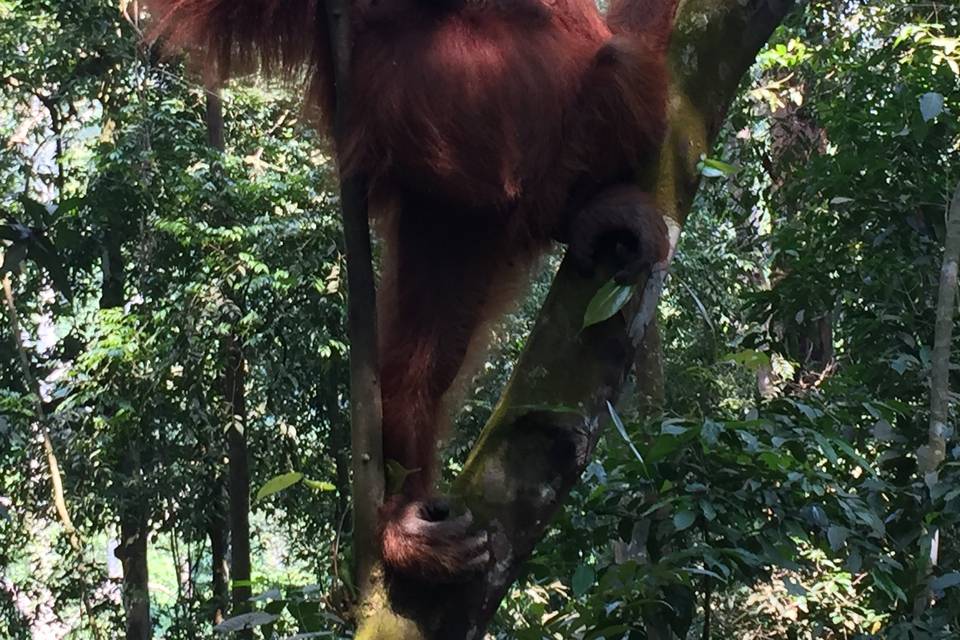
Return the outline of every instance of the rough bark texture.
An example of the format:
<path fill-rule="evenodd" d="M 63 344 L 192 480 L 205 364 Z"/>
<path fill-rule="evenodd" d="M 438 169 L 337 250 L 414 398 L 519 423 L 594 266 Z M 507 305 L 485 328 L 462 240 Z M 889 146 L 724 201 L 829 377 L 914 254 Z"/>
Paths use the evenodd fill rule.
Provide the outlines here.
<path fill-rule="evenodd" d="M 362 612 L 357 639 L 482 639 L 486 627 L 514 579 L 589 460 L 602 425 L 607 422 L 607 401 L 615 401 L 655 311 L 666 271 L 654 271 L 640 297 L 623 312 L 605 323 L 580 331 L 585 308 L 609 273 L 590 280 L 579 277 L 569 261 L 564 261 L 511 380 L 454 488 L 490 535 L 494 561 L 488 573 L 467 584 L 433 588 L 410 584 L 391 584 L 379 595 L 379 605 Z M 794 3 L 790 0 L 685 0 L 680 6 L 671 52 L 673 79 L 669 108 L 670 130 L 659 156 L 652 159 L 638 181 L 652 191 L 668 222 L 674 248 L 699 183 L 698 161 L 710 150 L 741 79 L 758 52 Z"/>
<path fill-rule="evenodd" d="M 663 351 L 659 325 L 654 317 L 647 327 L 642 342 L 636 347 L 636 360 L 633 368 L 636 385 L 634 402 L 636 414 L 642 416 L 655 417 L 661 414 L 664 408 L 665 398 L 665 389 Z"/>
<path fill-rule="evenodd" d="M 231 615 L 235 616 L 251 611 L 250 598 L 252 594 L 251 573 L 249 512 L 250 508 L 250 491 L 249 464 L 246 437 L 247 416 L 245 400 L 245 358 L 237 336 L 231 334 L 223 341 L 226 358 L 224 383 L 226 396 L 231 414 L 231 423 L 228 435 L 228 447 L 229 467 L 228 471 L 231 575 L 232 579 L 232 604 Z M 243 638 L 253 638 L 252 631 L 240 631 L 237 636 Z"/>
<path fill-rule="evenodd" d="M 228 549 L 228 527 L 226 509 L 222 497 L 218 495 L 211 506 L 212 511 L 208 533 L 211 545 L 212 583 L 212 601 L 213 607 L 210 621 L 215 625 L 220 624 L 225 618 L 230 599 L 229 588 L 229 564 L 227 559 Z M 214 482 L 218 489 L 223 486 L 223 480 L 218 477 Z"/>
<path fill-rule="evenodd" d="M 142 513 L 142 509 L 131 506 L 122 509 L 120 526 L 121 540 L 116 553 L 122 564 L 123 570 L 123 584 L 122 591 L 125 616 L 125 640 L 147 640 L 152 637 L 152 632 L 150 598 L 148 584 L 149 575 L 147 559 L 147 540 L 146 519 Z M 128 454 L 131 458 L 129 462 L 138 465 L 139 459 L 138 451 L 134 452 L 132 447 Z M 124 468 L 125 473 L 133 469 Z M 136 459 L 131 459 L 136 452 Z"/>
<path fill-rule="evenodd" d="M 348 297 L 348 331 L 351 345 L 350 358 L 352 485 L 354 531 L 353 538 L 357 583 L 361 593 L 360 611 L 370 610 L 369 596 L 382 585 L 382 571 L 379 538 L 379 509 L 383 502 L 385 486 L 383 457 L 382 404 L 378 350 L 376 292 L 369 224 L 366 182 L 360 175 L 340 182 L 341 206 L 347 255 Z M 334 124 L 337 139 L 343 126 L 343 115 L 350 110 L 349 78 L 351 41 L 348 0 L 328 0 L 326 4 L 336 88 L 336 109 Z"/>
<path fill-rule="evenodd" d="M 949 410 L 949 375 L 956 292 L 958 280 L 958 263 L 960 259 L 960 186 L 958 186 L 948 213 L 944 253 L 939 285 L 934 344 L 931 361 L 930 398 L 930 419 L 927 445 L 918 452 L 918 460 L 923 474 L 935 473 L 946 457 L 946 436 L 948 432 Z"/>
<path fill-rule="evenodd" d="M 939 285 L 936 313 L 934 343 L 931 359 L 930 390 L 930 413 L 927 443 L 917 450 L 918 469 L 927 487 L 932 491 L 939 482 L 939 470 L 946 458 L 947 441 L 949 433 L 950 386 L 949 382 L 951 351 L 960 258 L 960 185 L 958 185 L 947 212 L 944 250 Z M 914 616 L 918 619 L 935 600 L 929 581 L 935 568 L 939 563 L 940 528 L 933 524 L 922 538 L 920 560 L 923 567 L 921 582 L 925 583 L 914 600 Z"/>

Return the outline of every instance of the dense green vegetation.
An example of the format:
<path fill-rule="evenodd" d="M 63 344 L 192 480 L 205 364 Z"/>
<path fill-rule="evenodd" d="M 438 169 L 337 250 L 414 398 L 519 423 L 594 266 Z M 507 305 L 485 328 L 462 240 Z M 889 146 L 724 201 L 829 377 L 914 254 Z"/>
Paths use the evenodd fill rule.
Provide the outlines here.
<path fill-rule="evenodd" d="M 334 170 L 324 141 L 303 122 L 297 92 L 250 78 L 223 93 L 226 152 L 217 149 L 218 101 L 178 59 L 164 59 L 144 44 L 135 2 L 111 0 L 0 0 L 0 246 L 5 292 L 0 330 L 0 638 L 113 638 L 124 634 L 122 555 L 130 603 L 144 568 L 155 638 L 214 637 L 213 624 L 249 606 L 260 614 L 262 637 L 349 637 L 349 401 L 342 244 Z M 909 4 L 890 0 L 813 0 L 800 7 L 761 55 L 729 114 L 675 260 L 660 309 L 660 329 L 578 489 L 504 602 L 490 634 L 495 638 L 944 639 L 960 637 L 960 452 L 951 411 L 943 464 L 929 464 L 930 378 L 938 291 L 949 204 L 960 179 L 960 7 L 950 2 Z M 494 405 L 550 282 L 550 260 L 523 303 L 500 328 L 443 458 L 454 472 Z M 237 530 L 237 481 L 250 489 L 251 574 L 233 571 L 234 586 L 249 587 L 253 602 L 230 602 L 225 572 L 228 532 Z M 242 475 L 226 461 L 242 454 L 250 463 Z"/>

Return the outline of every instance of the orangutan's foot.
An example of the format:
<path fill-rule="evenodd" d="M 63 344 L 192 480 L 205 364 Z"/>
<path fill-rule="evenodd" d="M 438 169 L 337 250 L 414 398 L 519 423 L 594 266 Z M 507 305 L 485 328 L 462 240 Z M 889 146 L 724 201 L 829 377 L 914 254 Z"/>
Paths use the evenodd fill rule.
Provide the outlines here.
<path fill-rule="evenodd" d="M 440 497 L 422 501 L 413 501 L 398 495 L 387 501 L 381 511 L 382 547 L 384 562 L 388 568 L 404 575 L 434 582 L 455 582 L 465 580 L 484 569 L 490 560 L 486 532 L 468 533 L 474 518 L 469 512 L 453 517 L 449 503 Z"/>

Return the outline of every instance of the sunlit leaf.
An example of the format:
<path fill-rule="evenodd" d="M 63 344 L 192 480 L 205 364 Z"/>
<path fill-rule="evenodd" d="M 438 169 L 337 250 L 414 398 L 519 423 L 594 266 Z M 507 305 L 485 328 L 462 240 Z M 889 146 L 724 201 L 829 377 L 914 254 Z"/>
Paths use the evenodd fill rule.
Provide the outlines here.
<path fill-rule="evenodd" d="M 618 432 L 627 444 L 631 451 L 640 463 L 645 467 L 645 463 L 643 458 L 633 443 L 618 413 L 612 403 L 608 401 L 607 403 L 608 411 Z"/>
<path fill-rule="evenodd" d="M 761 351 L 751 349 L 747 349 L 739 352 L 727 354 L 721 358 L 721 361 L 730 362 L 744 366 L 749 369 L 753 370 L 757 370 L 762 367 L 770 365 L 770 358 L 768 354 Z"/>
<path fill-rule="evenodd" d="M 291 472 L 274 477 L 266 482 L 258 491 L 254 500 L 258 501 L 284 490 L 298 483 L 304 478 L 304 474 L 299 472 Z"/>
<path fill-rule="evenodd" d="M 218 633 L 228 633 L 240 631 L 253 628 L 271 623 L 276 620 L 279 616 L 263 612 L 251 612 L 228 618 L 214 628 L 214 631 Z"/>
<path fill-rule="evenodd" d="M 943 111 L 945 104 L 944 96 L 935 92 L 929 92 L 920 97 L 920 108 L 922 116 L 926 123 L 940 115 Z"/>
<path fill-rule="evenodd" d="M 721 177 L 734 174 L 738 171 L 737 167 L 719 160 L 708 158 L 703 158 L 697 166 L 702 175 L 709 178 Z"/>
<path fill-rule="evenodd" d="M 324 492 L 336 491 L 336 486 L 329 482 L 312 480 L 308 478 L 304 478 L 302 483 L 306 486 L 314 490 Z"/>
<path fill-rule="evenodd" d="M 618 284 L 615 279 L 611 279 L 599 289 L 589 304 L 584 315 L 583 324 L 584 329 L 604 321 L 612 317 L 626 305 L 632 297 L 635 291 L 635 286 Z"/>

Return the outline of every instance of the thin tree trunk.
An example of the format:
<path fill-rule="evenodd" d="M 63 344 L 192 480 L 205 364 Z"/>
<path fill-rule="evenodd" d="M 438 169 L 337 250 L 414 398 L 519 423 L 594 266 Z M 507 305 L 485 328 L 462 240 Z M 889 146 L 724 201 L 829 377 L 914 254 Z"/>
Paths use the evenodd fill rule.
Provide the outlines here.
<path fill-rule="evenodd" d="M 119 464 L 119 471 L 124 481 L 118 509 L 120 524 L 120 538 L 115 554 L 121 561 L 123 572 L 122 596 L 125 615 L 125 639 L 130 640 L 149 640 L 152 636 L 151 602 L 149 588 L 148 544 L 149 536 L 149 498 L 145 493 L 143 478 L 143 417 L 138 415 L 128 426 L 129 432 L 121 436 L 125 441 Z M 118 231 L 122 226 L 123 218 L 130 214 L 121 207 L 109 215 L 104 232 L 101 266 L 102 275 L 100 309 L 119 309 L 125 304 L 126 267 L 122 250 L 124 238 Z M 137 91 L 137 98 L 145 119 L 149 117 L 149 91 L 147 80 L 151 66 L 150 57 L 144 45 L 137 48 L 137 56 L 144 70 Z M 151 151 L 150 129 L 145 127 L 140 143 L 143 161 L 140 167 L 140 188 L 148 193 L 152 183 L 146 159 Z M 139 6 L 135 3 L 131 8 L 133 24 L 137 26 L 140 18 Z M 111 416 L 116 413 L 116 407 L 107 406 L 104 412 Z"/>
<path fill-rule="evenodd" d="M 9 273 L 3 276 L 3 289 L 10 327 L 16 346 L 27 387 L 36 399 L 36 412 L 43 442 L 43 448 L 51 481 L 51 492 L 55 510 L 73 549 L 80 550 L 80 543 L 67 506 L 60 467 L 46 423 L 46 414 L 41 401 L 42 397 L 39 382 L 32 373 L 26 349 L 21 337 L 21 330 Z"/>
<path fill-rule="evenodd" d="M 225 618 L 230 601 L 229 584 L 230 576 L 229 564 L 227 555 L 229 550 L 229 536 L 227 510 L 222 493 L 223 479 L 219 476 L 214 480 L 215 494 L 211 502 L 211 508 L 212 512 L 208 529 L 208 534 L 211 546 L 212 581 L 213 602 L 214 606 L 211 620 L 215 626 L 222 622 Z"/>
<path fill-rule="evenodd" d="M 938 483 L 939 468 L 946 458 L 946 452 L 949 417 L 949 376 L 956 293 L 958 282 L 958 263 L 960 259 L 960 184 L 958 186 L 948 211 L 944 252 L 941 270 L 936 314 L 934 344 L 931 359 L 930 392 L 930 413 L 927 444 L 920 447 L 917 452 L 918 466 L 925 483 L 932 491 Z M 923 567 L 923 581 L 928 581 L 939 561 L 940 529 L 933 525 L 925 536 L 920 562 Z M 933 594 L 928 584 L 921 589 L 914 603 L 914 615 L 919 617 L 932 602 Z"/>
<path fill-rule="evenodd" d="M 208 532 L 211 541 L 212 585 L 214 608 L 212 622 L 216 625 L 223 621 L 230 603 L 230 562 L 228 558 L 231 522 L 228 522 L 228 506 L 223 496 L 224 480 L 219 474 L 214 481 L 213 511 Z M 222 153 L 225 151 L 225 131 L 221 96 L 219 91 L 209 91 L 207 102 L 206 121 L 209 145 Z M 243 473 L 237 468 L 238 475 L 247 476 L 246 449 L 245 438 L 242 433 L 235 451 L 233 447 L 233 433 L 237 429 L 231 429 L 229 452 L 231 463 L 231 483 L 233 479 L 234 460 L 242 461 Z M 228 379 L 225 385 L 225 394 L 236 415 L 237 403 L 233 401 L 237 391 L 234 387 L 236 383 Z M 249 509 L 249 497 L 248 488 L 245 498 L 239 495 L 244 491 L 240 488 L 234 490 L 231 485 L 230 496 L 246 501 L 245 512 Z M 247 551 L 246 562 L 241 559 L 241 565 L 246 564 L 248 568 L 246 574 L 249 581 L 249 551 Z M 228 367 L 244 365 L 241 354 L 241 362 L 228 363 Z M 243 402 L 243 390 L 241 385 L 239 392 L 241 405 Z M 238 523 L 248 532 L 248 523 Z M 249 549 L 249 533 L 244 538 Z"/>
<path fill-rule="evenodd" d="M 137 428 L 137 432 L 124 435 L 125 449 L 119 465 L 126 489 L 121 497 L 118 509 L 120 524 L 120 540 L 114 555 L 121 560 L 123 570 L 122 596 L 125 615 L 125 639 L 130 640 L 147 640 L 152 637 L 151 606 L 149 590 L 148 545 L 148 519 L 143 491 L 140 423 L 136 421 L 129 428 Z M 120 238 L 111 219 L 105 231 L 101 265 L 102 275 L 100 309 L 119 309 L 124 302 L 125 269 Z M 105 413 L 112 414 L 113 409 L 107 406 Z"/>
<path fill-rule="evenodd" d="M 946 457 L 946 435 L 948 431 L 949 411 L 949 376 L 952 336 L 955 311 L 955 299 L 958 281 L 958 263 L 960 259 L 960 186 L 958 186 L 950 207 L 946 227 L 945 247 L 940 277 L 938 301 L 936 311 L 935 335 L 931 363 L 930 394 L 930 415 L 927 446 L 918 453 L 921 471 L 924 475 L 935 474 Z"/>
<path fill-rule="evenodd" d="M 340 183 L 342 215 L 347 256 L 348 295 L 348 330 L 350 341 L 350 386 L 353 519 L 353 537 L 357 582 L 361 592 L 361 609 L 367 609 L 370 603 L 368 595 L 381 586 L 383 577 L 378 536 L 378 513 L 384 497 L 385 481 L 382 440 L 382 402 L 379 371 L 376 296 L 369 223 L 366 180 L 360 175 Z M 350 109 L 349 72 L 352 41 L 349 13 L 350 2 L 343 0 L 328 0 L 326 4 L 336 88 L 335 136 L 339 139 L 345 118 Z"/>
<path fill-rule="evenodd" d="M 249 526 L 250 493 L 249 466 L 246 433 L 247 416 L 245 398 L 245 359 L 237 336 L 231 335 L 225 339 L 226 364 L 225 381 L 225 390 L 231 414 L 231 423 L 228 434 L 229 468 L 228 472 L 231 574 L 232 578 L 232 616 L 250 612 L 251 582 L 250 535 Z M 252 638 L 252 631 L 241 632 L 240 637 Z"/>
<path fill-rule="evenodd" d="M 21 336 L 20 322 L 12 287 L 10 273 L 3 275 L 2 286 L 10 328 L 19 357 L 26 386 L 35 399 L 36 418 L 41 433 L 44 455 L 50 477 L 52 498 L 55 511 L 67 537 L 71 548 L 79 558 L 82 553 L 82 545 L 80 537 L 74 525 L 69 512 L 59 463 L 48 428 L 47 415 L 44 409 L 39 381 L 31 370 L 29 357 Z M 95 640 L 101 639 L 101 632 L 93 613 L 93 608 L 88 594 L 85 589 L 81 594 L 82 607 L 89 620 L 90 630 Z"/>
<path fill-rule="evenodd" d="M 230 423 L 228 431 L 228 451 L 229 463 L 228 474 L 230 545 L 230 572 L 232 576 L 232 606 L 231 615 L 236 616 L 251 611 L 250 598 L 252 594 L 249 521 L 250 495 L 249 462 L 246 437 L 247 415 L 245 398 L 246 364 L 241 339 L 232 328 L 223 341 L 223 350 L 225 358 L 224 392 L 230 414 Z M 219 89 L 207 89 L 206 121 L 209 145 L 221 153 L 225 152 L 225 133 L 222 98 Z M 226 291 L 227 297 L 239 306 L 235 291 Z M 253 638 L 252 631 L 248 630 L 237 633 L 240 638 Z"/>
<path fill-rule="evenodd" d="M 121 506 L 120 526 L 121 540 L 115 553 L 121 561 L 123 569 L 122 593 L 125 616 L 125 639 L 130 640 L 148 640 L 152 637 L 151 606 L 149 591 L 149 574 L 147 557 L 148 545 L 148 532 L 142 506 L 134 500 L 134 491 L 122 498 L 126 504 Z M 133 444 L 127 454 L 127 464 L 123 465 L 123 476 L 130 477 L 129 473 L 137 474 L 131 467 L 139 467 L 139 447 Z"/>

